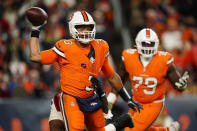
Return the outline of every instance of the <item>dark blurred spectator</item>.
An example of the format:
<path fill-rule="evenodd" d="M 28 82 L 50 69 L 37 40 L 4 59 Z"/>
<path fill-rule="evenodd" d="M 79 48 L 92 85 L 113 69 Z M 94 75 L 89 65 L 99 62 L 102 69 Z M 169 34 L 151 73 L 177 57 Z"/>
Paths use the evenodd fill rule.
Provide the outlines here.
<path fill-rule="evenodd" d="M 7 86 L 6 79 L 5 81 L 6 77 L 3 71 L 1 69 L 0 71 L 0 98 L 8 98 L 12 95 L 11 94 L 8 89 Z"/>
<path fill-rule="evenodd" d="M 166 27 L 164 23 L 165 23 L 165 18 L 164 14 L 160 11 L 158 11 L 154 9 L 148 9 L 145 14 L 146 23 L 146 27 L 149 27 L 153 29 L 157 32 L 159 39 L 161 39 L 161 36 L 164 31 Z"/>
<path fill-rule="evenodd" d="M 52 12 L 50 17 L 49 17 L 47 26 L 45 32 L 46 32 L 45 35 L 45 42 L 44 40 L 42 44 L 43 46 L 43 50 L 45 50 L 51 48 L 54 44 L 54 43 L 60 39 L 65 37 L 66 35 L 66 31 L 64 26 L 61 22 L 60 24 L 59 18 L 61 18 L 61 14 L 62 12 L 60 10 L 56 9 L 55 8 L 53 12 Z"/>
<path fill-rule="evenodd" d="M 161 39 L 162 39 L 161 41 L 162 45 L 166 51 L 167 50 L 169 52 L 171 52 L 175 50 L 181 50 L 183 47 L 182 38 L 181 40 L 182 36 L 181 32 L 178 27 L 178 23 L 177 19 L 173 18 L 172 19 L 171 17 L 167 19 L 167 29 L 163 34 Z"/>
<path fill-rule="evenodd" d="M 97 38 L 101 38 L 109 42 L 110 44 L 111 38 L 111 30 L 113 26 L 113 14 L 110 3 L 108 0 L 103 0 L 99 2 L 97 3 L 99 4 L 97 4 L 93 13 L 93 16 L 96 23 L 96 29 L 97 33 L 96 36 Z"/>
<path fill-rule="evenodd" d="M 197 28 L 193 29 L 191 43 L 190 49 L 185 53 L 185 56 L 183 61 L 185 69 L 191 70 L 190 71 L 192 79 L 193 78 L 192 82 L 196 84 L 197 84 L 197 29 L 195 29 Z"/>
<path fill-rule="evenodd" d="M 0 98 L 9 98 L 11 95 L 7 88 L 7 86 L 5 82 L 1 81 L 0 82 Z"/>

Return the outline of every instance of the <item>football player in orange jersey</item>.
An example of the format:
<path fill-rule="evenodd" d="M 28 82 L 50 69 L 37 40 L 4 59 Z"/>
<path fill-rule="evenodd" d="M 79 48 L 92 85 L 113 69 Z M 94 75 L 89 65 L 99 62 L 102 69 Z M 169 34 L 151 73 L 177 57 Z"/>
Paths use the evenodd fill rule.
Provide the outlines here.
<path fill-rule="evenodd" d="M 151 126 L 158 117 L 162 111 L 164 106 L 165 96 L 165 92 L 166 88 L 164 83 L 167 78 L 176 90 L 181 91 L 185 90 L 187 86 L 187 81 L 189 76 L 186 71 L 182 77 L 177 71 L 173 63 L 173 58 L 171 54 L 167 52 L 161 51 L 157 51 L 159 43 L 159 40 L 156 33 L 152 29 L 148 28 L 144 28 L 137 34 L 136 39 L 136 43 L 137 49 L 127 49 L 122 52 L 122 58 L 123 64 L 120 75 L 123 82 L 124 83 L 130 78 L 132 85 L 132 89 L 133 99 L 143 105 L 144 110 L 139 113 L 129 109 L 129 113 L 133 116 L 134 128 L 126 128 L 125 131 L 143 131 L 147 130 L 154 131 L 177 131 L 179 127 L 179 122 L 174 122 L 168 127 L 157 127 Z M 108 102 L 112 105 L 116 100 L 108 98 Z"/>
<path fill-rule="evenodd" d="M 95 39 L 96 25 L 93 19 L 90 14 L 85 11 L 75 11 L 69 19 L 69 30 L 71 35 L 73 39 L 68 40 L 64 39 L 57 42 L 53 48 L 40 52 L 39 43 L 39 34 L 41 29 L 44 25 L 37 26 L 33 26 L 31 35 L 30 44 L 30 57 L 31 61 L 40 63 L 45 64 L 51 64 L 57 61 L 60 67 L 61 89 L 60 102 L 58 103 L 64 122 L 66 131 L 83 131 L 84 127 L 84 122 L 89 131 L 112 131 L 119 130 L 131 124 L 129 127 L 133 127 L 132 120 L 129 114 L 125 114 L 113 123 L 105 126 L 105 121 L 102 109 L 102 103 L 99 98 L 99 97 L 95 92 L 91 80 L 94 76 L 97 79 L 101 70 L 115 90 L 116 89 L 126 102 L 128 102 L 128 106 L 135 111 L 142 109 L 141 105 L 133 100 L 128 94 L 124 88 L 121 80 L 118 74 L 112 68 L 108 61 L 108 56 L 109 48 L 107 42 L 101 39 Z M 50 124 L 54 124 L 56 121 L 50 121 Z M 54 128 L 53 130 L 58 130 Z"/>

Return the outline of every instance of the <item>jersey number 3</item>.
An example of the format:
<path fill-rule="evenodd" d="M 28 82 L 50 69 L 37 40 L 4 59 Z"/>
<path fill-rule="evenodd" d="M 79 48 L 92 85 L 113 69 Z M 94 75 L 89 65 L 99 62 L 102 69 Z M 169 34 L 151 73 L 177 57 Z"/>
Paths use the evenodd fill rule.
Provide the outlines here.
<path fill-rule="evenodd" d="M 154 77 L 148 77 L 144 79 L 142 78 L 144 77 L 133 76 L 133 81 L 137 81 L 139 82 L 134 85 L 134 86 L 137 92 L 139 86 L 143 84 L 144 81 L 145 86 L 153 90 L 149 90 L 145 89 L 143 90 L 144 94 L 149 95 L 153 95 L 154 94 L 156 90 L 157 84 L 158 83 L 156 78 Z"/>

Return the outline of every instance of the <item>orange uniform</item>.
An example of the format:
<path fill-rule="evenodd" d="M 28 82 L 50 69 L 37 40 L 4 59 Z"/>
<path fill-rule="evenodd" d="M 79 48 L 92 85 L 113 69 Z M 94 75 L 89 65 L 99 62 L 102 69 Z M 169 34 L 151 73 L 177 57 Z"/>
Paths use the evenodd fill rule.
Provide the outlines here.
<path fill-rule="evenodd" d="M 173 58 L 171 54 L 167 52 L 159 51 L 154 55 L 150 63 L 145 67 L 143 65 L 140 60 L 140 56 L 137 50 L 135 49 L 126 49 L 128 50 L 124 50 L 122 54 L 122 58 L 124 63 L 126 72 L 128 72 L 132 85 L 133 99 L 142 104 L 144 109 L 139 113 L 134 113 L 130 108 L 129 112 L 133 115 L 134 124 L 135 124 L 134 128 L 130 129 L 131 128 L 126 128 L 126 131 L 143 131 L 150 127 L 151 125 L 156 119 L 159 115 L 163 108 L 165 96 L 165 89 L 166 91 L 165 82 L 168 68 L 170 67 L 173 62 Z"/>
<path fill-rule="evenodd" d="M 102 109 L 89 113 L 83 113 L 79 108 L 78 104 L 76 100 L 73 96 L 84 98 L 88 98 L 94 93 L 92 85 L 89 79 L 89 76 L 93 76 L 98 77 L 101 70 L 107 78 L 113 75 L 114 71 L 110 64 L 109 65 L 108 56 L 109 48 L 107 43 L 103 40 L 99 39 L 94 39 L 89 43 L 88 47 L 84 48 L 80 47 L 76 44 L 75 40 L 61 40 L 57 42 L 53 48 L 45 51 L 41 51 L 42 64 L 51 64 L 57 61 L 60 67 L 61 89 L 65 94 L 62 93 L 60 100 L 60 105 L 63 117 L 65 121 L 66 128 L 70 131 L 80 131 L 84 129 L 84 120 L 88 120 L 87 127 L 91 130 L 104 130 L 105 122 L 103 114 Z"/>

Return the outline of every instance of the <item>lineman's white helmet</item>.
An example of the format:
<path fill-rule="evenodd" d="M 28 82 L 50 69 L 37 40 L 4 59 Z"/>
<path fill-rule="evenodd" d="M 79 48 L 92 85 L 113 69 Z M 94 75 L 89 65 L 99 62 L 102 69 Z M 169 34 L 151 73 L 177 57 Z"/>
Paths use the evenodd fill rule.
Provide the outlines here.
<path fill-rule="evenodd" d="M 96 29 L 96 25 L 91 15 L 85 11 L 77 11 L 72 14 L 72 15 L 69 19 L 69 30 L 72 37 L 77 40 L 81 42 L 82 43 L 86 44 L 88 43 L 95 38 Z M 76 26 L 80 26 L 78 25 L 88 25 L 92 26 L 92 30 L 90 31 L 80 31 L 82 32 L 77 31 Z"/>
<path fill-rule="evenodd" d="M 157 35 L 152 29 L 148 28 L 145 28 L 140 31 L 139 32 L 136 37 L 135 41 L 136 43 L 137 49 L 140 55 L 142 55 L 144 57 L 151 57 L 155 54 L 156 54 L 158 48 L 159 42 L 158 36 Z"/>

